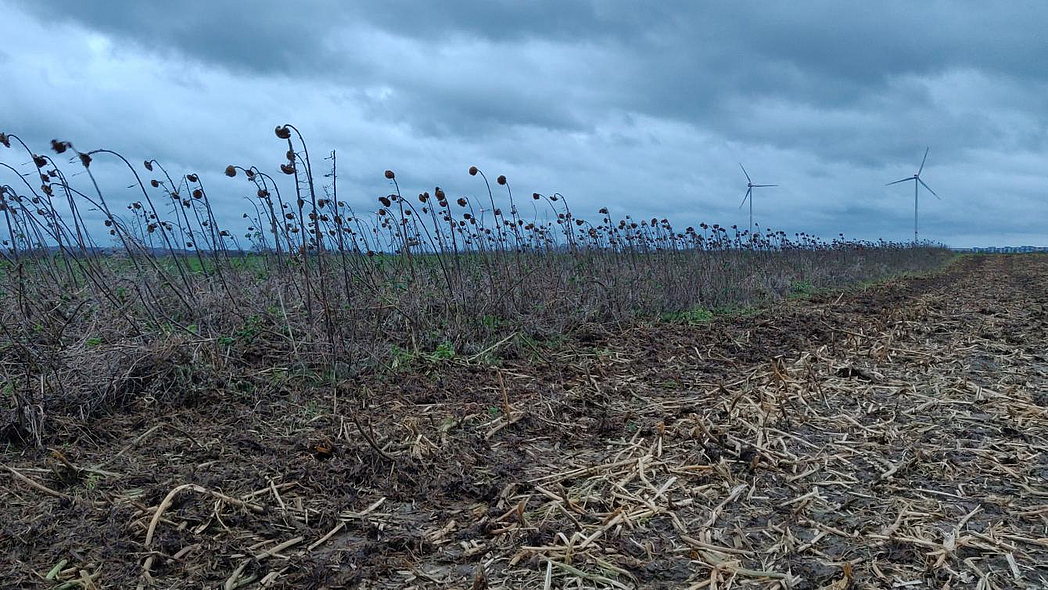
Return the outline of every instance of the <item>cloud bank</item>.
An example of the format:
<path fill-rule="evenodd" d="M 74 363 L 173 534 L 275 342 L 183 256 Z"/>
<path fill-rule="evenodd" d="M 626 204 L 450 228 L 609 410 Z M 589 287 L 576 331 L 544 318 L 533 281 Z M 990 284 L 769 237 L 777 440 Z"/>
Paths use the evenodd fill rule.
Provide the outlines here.
<path fill-rule="evenodd" d="M 782 185 L 756 194 L 755 217 L 762 226 L 834 237 L 911 239 L 913 196 L 908 184 L 883 186 L 915 172 L 926 145 L 932 148 L 923 177 L 944 199 L 921 195 L 921 236 L 957 246 L 1048 243 L 1048 47 L 1041 32 L 1048 27 L 1048 6 L 1038 3 L 738 3 L 729 4 L 592 2 L 282 2 L 78 3 L 0 0 L 6 40 L 0 47 L 0 130 L 15 132 L 42 151 L 52 138 L 67 139 L 83 149 L 111 147 L 134 159 L 157 158 L 169 168 L 201 174 L 227 223 L 238 223 L 250 186 L 221 176 L 229 162 L 275 170 L 283 158 L 283 144 L 272 135 L 273 126 L 290 121 L 304 132 L 315 160 L 338 150 L 340 199 L 369 210 L 391 189 L 381 172 L 391 167 L 408 194 L 442 186 L 450 194 L 477 195 L 485 189 L 465 173 L 470 164 L 507 177 L 518 192 L 565 193 L 577 211 L 593 217 L 603 205 L 620 215 L 668 217 L 681 227 L 703 222 L 744 225 L 742 161 L 756 181 Z M 136 198 L 115 168 L 103 175 L 115 194 Z"/>

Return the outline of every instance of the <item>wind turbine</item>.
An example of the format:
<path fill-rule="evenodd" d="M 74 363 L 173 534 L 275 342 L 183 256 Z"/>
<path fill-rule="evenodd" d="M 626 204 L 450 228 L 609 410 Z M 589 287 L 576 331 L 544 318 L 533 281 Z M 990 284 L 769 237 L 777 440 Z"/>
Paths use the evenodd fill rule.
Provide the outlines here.
<path fill-rule="evenodd" d="M 753 225 L 752 188 L 775 187 L 779 185 L 775 184 L 754 184 L 748 174 L 743 165 L 740 162 L 740 167 L 747 179 L 747 190 L 740 206 L 740 210 L 749 200 L 749 221 L 750 227 L 749 231 L 751 246 L 754 242 Z"/>
<path fill-rule="evenodd" d="M 918 244 L 918 185 L 922 185 L 938 199 L 942 199 L 919 177 L 926 162 L 927 156 L 930 148 L 926 148 L 924 157 L 917 173 L 912 176 L 885 184 L 888 186 L 910 181 L 914 182 L 915 195 L 914 206 L 914 244 Z"/>

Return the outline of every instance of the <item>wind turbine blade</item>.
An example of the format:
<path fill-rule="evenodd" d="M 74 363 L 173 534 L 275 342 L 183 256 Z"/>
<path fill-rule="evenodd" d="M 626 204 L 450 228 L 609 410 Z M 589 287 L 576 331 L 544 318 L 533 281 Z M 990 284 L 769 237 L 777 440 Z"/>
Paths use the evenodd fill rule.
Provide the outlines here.
<path fill-rule="evenodd" d="M 741 209 L 746 203 L 747 199 L 751 198 L 752 188 L 748 188 L 748 189 L 741 203 L 739 208 Z"/>
<path fill-rule="evenodd" d="M 749 176 L 742 164 L 740 162 L 740 167 L 744 173 L 749 183 L 752 183 L 752 181 Z"/>
<path fill-rule="evenodd" d="M 915 178 L 912 177 L 907 177 L 909 178 L 906 178 L 888 183 L 884 186 L 889 186 L 900 183 L 904 182 L 911 181 Z"/>
<path fill-rule="evenodd" d="M 927 150 L 926 151 L 922 160 L 922 161 L 921 165 L 917 174 L 919 177 L 919 175 L 923 170 L 923 168 L 925 164 L 930 147 L 925 149 Z"/>
<path fill-rule="evenodd" d="M 924 181 L 918 178 L 918 182 L 923 186 L 937 198 L 942 199 L 935 192 L 935 191 L 930 188 Z"/>
<path fill-rule="evenodd" d="M 776 187 L 780 185 L 774 184 L 754 184 L 753 187 Z"/>

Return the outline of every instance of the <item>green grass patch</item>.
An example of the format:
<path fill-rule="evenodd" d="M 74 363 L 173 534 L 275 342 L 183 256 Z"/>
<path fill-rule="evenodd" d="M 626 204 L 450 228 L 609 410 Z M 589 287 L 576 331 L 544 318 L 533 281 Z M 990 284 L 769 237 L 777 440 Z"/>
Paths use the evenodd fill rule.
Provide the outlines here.
<path fill-rule="evenodd" d="M 714 315 L 713 311 L 703 307 L 696 307 L 689 310 L 663 313 L 660 318 L 664 322 L 691 325 L 695 325 L 707 323 L 713 319 Z"/>
<path fill-rule="evenodd" d="M 788 298 L 807 298 L 815 293 L 815 288 L 811 282 L 807 280 L 798 280 L 790 282 Z"/>

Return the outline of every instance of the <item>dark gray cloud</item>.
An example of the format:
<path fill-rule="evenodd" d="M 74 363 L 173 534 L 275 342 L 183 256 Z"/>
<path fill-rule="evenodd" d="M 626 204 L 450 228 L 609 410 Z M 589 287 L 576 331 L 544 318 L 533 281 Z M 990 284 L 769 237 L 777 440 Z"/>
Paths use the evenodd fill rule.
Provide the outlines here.
<path fill-rule="evenodd" d="M 924 235 L 957 244 L 1048 241 L 1045 195 L 1048 178 L 1048 45 L 1042 42 L 1048 7 L 1036 2 L 994 4 L 973 2 L 797 3 L 738 2 L 729 4 L 536 1 L 452 2 L 369 1 L 124 3 L 0 0 L 0 16 L 10 31 L 0 59 L 8 88 L 0 93 L 0 125 L 43 144 L 53 136 L 112 147 L 215 176 L 210 185 L 231 191 L 227 212 L 232 219 L 243 202 L 219 172 L 227 162 L 276 164 L 282 150 L 270 133 L 275 124 L 293 120 L 305 133 L 316 153 L 337 148 L 347 190 L 364 206 L 388 189 L 380 171 L 391 166 L 413 191 L 440 186 L 468 194 L 481 190 L 463 171 L 471 164 L 510 176 L 518 191 L 565 192 L 587 211 L 607 204 L 614 211 L 673 218 L 683 224 L 744 222 L 738 207 L 743 179 L 736 162 L 784 186 L 757 198 L 758 217 L 789 231 L 905 239 L 912 233 L 912 193 L 883 183 L 913 173 L 927 144 L 932 146 L 926 180 L 947 198 L 922 200 Z"/>

